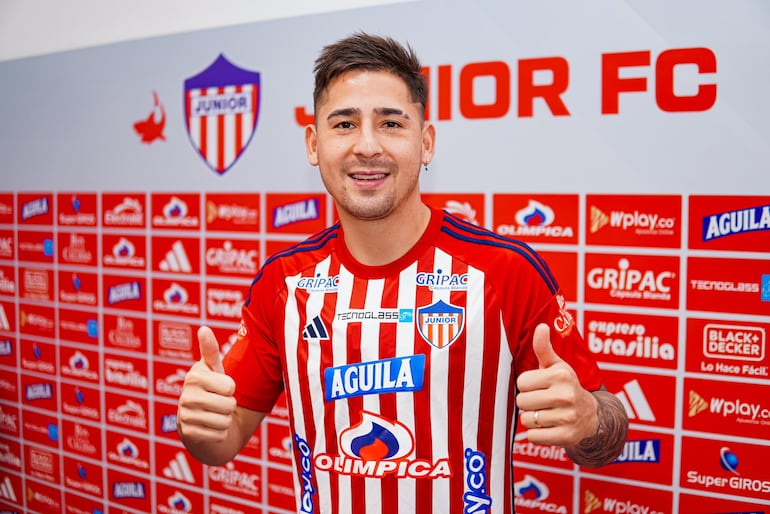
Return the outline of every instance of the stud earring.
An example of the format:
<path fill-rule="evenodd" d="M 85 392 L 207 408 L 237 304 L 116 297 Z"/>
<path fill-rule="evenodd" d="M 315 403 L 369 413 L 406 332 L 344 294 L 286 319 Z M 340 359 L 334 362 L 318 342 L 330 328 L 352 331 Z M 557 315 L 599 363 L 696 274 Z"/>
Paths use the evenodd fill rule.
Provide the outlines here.
<path fill-rule="evenodd" d="M 424 163 L 424 172 L 428 172 L 428 163 L 426 163 L 428 162 Z"/>

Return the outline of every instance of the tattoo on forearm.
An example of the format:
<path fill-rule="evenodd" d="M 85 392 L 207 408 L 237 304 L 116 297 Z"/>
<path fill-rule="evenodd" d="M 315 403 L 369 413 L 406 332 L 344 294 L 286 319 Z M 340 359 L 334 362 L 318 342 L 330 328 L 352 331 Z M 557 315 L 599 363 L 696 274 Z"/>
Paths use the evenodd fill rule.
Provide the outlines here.
<path fill-rule="evenodd" d="M 606 391 L 596 391 L 594 393 L 598 404 L 597 411 L 598 421 L 597 430 L 595 435 L 584 439 L 575 447 L 567 450 L 569 455 L 575 463 L 585 467 L 598 467 L 608 464 L 617 458 L 622 451 L 627 438 L 628 424 L 627 415 L 623 406 L 615 396 Z"/>

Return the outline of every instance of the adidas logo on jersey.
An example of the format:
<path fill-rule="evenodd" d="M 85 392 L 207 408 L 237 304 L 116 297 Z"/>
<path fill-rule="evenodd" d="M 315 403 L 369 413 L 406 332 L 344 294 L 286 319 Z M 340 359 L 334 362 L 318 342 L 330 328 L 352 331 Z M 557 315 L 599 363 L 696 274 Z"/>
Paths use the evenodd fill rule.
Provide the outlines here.
<path fill-rule="evenodd" d="M 303 331 L 303 339 L 308 340 L 316 339 L 321 340 L 328 340 L 329 336 L 328 332 L 319 316 L 315 316 L 311 322 L 307 325 L 305 327 Z"/>

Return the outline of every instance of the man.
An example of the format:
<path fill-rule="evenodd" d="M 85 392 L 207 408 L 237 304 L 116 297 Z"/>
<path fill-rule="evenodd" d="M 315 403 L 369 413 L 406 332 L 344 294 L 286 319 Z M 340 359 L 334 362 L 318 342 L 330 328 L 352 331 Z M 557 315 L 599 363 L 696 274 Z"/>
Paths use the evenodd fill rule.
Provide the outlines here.
<path fill-rule="evenodd" d="M 357 34 L 326 47 L 316 61 L 315 124 L 305 128 L 307 154 L 337 204 L 338 224 L 268 259 L 252 283 L 244 309 L 238 340 L 221 362 L 218 345 L 210 329 L 202 327 L 198 334 L 202 358 L 189 370 L 178 406 L 179 435 L 191 454 L 206 464 L 222 465 L 237 455 L 284 389 L 287 395 L 294 446 L 298 511 L 331 513 L 396 512 L 400 513 L 513 512 L 511 454 L 517 411 L 531 442 L 562 445 L 577 464 L 595 467 L 611 462 L 622 450 L 628 426 L 621 402 L 602 389 L 598 370 L 564 305 L 558 286 L 542 259 L 526 245 L 499 236 L 423 204 L 418 187 L 419 174 L 434 156 L 435 128 L 423 118 L 428 92 L 415 52 L 388 38 Z"/>

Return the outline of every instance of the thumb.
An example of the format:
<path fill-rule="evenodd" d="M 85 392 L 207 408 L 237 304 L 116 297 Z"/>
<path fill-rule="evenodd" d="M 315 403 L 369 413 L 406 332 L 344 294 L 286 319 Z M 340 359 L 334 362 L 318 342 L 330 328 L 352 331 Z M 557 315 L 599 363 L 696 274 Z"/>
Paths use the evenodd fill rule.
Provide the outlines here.
<path fill-rule="evenodd" d="M 536 326 L 533 336 L 533 350 L 538 360 L 540 368 L 546 368 L 562 361 L 562 360 L 554 350 L 550 338 L 550 329 L 548 325 L 544 323 L 542 323 Z"/>
<path fill-rule="evenodd" d="M 224 370 L 220 356 L 219 345 L 213 332 L 208 326 L 201 326 L 198 331 L 198 339 L 201 356 L 205 364 L 213 371 L 219 373 L 224 373 Z"/>

